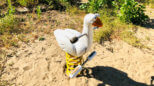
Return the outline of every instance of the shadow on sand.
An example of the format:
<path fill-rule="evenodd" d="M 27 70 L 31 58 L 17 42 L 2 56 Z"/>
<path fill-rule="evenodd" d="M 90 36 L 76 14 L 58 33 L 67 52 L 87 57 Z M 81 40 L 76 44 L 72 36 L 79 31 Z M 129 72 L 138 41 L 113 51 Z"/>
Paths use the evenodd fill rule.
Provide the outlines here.
<path fill-rule="evenodd" d="M 99 66 L 97 66 L 93 68 L 88 68 L 82 69 L 84 70 L 80 73 L 82 74 L 77 77 L 81 77 L 94 78 L 103 82 L 100 84 L 97 85 L 99 86 L 107 86 L 105 85 L 114 86 L 150 86 L 143 83 L 137 82 L 133 80 L 127 76 L 127 73 L 121 71 L 111 67 Z"/>
<path fill-rule="evenodd" d="M 142 27 L 148 28 L 150 28 L 154 29 L 154 19 L 150 19 L 150 22 L 147 24 Z"/>

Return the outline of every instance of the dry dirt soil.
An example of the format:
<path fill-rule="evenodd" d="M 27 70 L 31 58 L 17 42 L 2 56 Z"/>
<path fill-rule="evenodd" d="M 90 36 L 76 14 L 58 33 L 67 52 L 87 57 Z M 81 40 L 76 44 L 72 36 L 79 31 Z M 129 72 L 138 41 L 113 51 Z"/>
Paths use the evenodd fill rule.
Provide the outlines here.
<path fill-rule="evenodd" d="M 70 79 L 65 75 L 64 71 L 65 59 L 65 55 L 64 51 L 61 50 L 57 43 L 53 34 L 53 32 L 58 26 L 50 30 L 52 34 L 42 34 L 42 36 L 46 39 L 42 41 L 36 40 L 27 44 L 23 43 L 21 43 L 21 47 L 19 48 L 12 48 L 13 53 L 12 57 L 8 57 L 5 70 L 3 72 L 2 78 L 3 80 L 7 80 L 11 83 L 13 83 L 13 86 L 146 86 L 150 85 L 151 77 L 154 76 L 154 29 L 152 28 L 139 28 L 137 31 L 136 35 L 141 38 L 146 39 L 144 40 L 142 41 L 152 49 L 150 50 L 144 49 L 140 49 L 133 47 L 130 45 L 120 40 L 114 40 L 111 42 L 106 41 L 102 45 L 97 43 L 94 43 L 91 49 L 87 54 L 83 56 L 84 60 L 86 58 L 90 52 L 95 51 L 97 52 L 97 54 L 93 60 L 88 62 L 85 66 L 85 68 L 82 74 L 76 78 Z M 51 11 L 48 15 L 52 15 L 55 18 L 61 17 L 59 19 L 62 21 L 66 21 L 65 17 L 68 15 L 60 13 Z M 49 26 L 40 25 L 46 28 Z M 148 40 L 146 40 L 147 35 L 149 37 Z M 46 14 L 42 14 L 42 16 L 45 15 Z"/>

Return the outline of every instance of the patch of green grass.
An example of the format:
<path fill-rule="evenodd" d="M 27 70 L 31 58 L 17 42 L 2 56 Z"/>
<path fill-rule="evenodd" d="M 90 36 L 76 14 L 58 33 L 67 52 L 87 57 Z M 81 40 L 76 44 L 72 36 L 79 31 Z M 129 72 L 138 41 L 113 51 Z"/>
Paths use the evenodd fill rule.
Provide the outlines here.
<path fill-rule="evenodd" d="M 22 31 L 22 29 L 20 29 L 19 21 L 14 17 L 16 16 L 10 15 L 6 15 L 5 17 L 0 19 L 0 43 L 1 41 L 0 46 L 1 48 L 2 46 L 5 47 L 13 46 L 18 47 L 18 43 L 17 45 L 18 40 L 17 40 L 15 35 L 21 33 Z"/>
<path fill-rule="evenodd" d="M 8 15 L 6 16 L 5 17 L 0 19 L 0 35 L 4 35 L 2 34 L 6 33 L 10 34 L 20 32 L 20 29 L 19 28 L 15 28 L 19 26 L 19 21 L 15 18 L 16 17 L 12 15 Z"/>
<path fill-rule="evenodd" d="M 15 17 L 17 16 L 11 15 L 6 15 L 5 17 L 0 19 L 0 47 L 4 47 L 9 48 L 10 46 L 19 47 L 18 43 L 21 39 L 21 41 L 27 43 L 28 41 L 24 35 L 26 33 L 28 33 L 32 30 L 30 29 L 26 29 L 29 28 L 29 23 L 27 26 L 26 21 L 24 26 L 24 28 L 22 23 L 21 25 L 21 21 L 22 19 Z"/>
<path fill-rule="evenodd" d="M 11 0 L 7 0 L 8 8 L 8 14 L 11 15 L 14 13 L 15 13 L 15 8 L 16 7 L 12 6 L 12 1 Z"/>
<path fill-rule="evenodd" d="M 101 19 L 103 23 L 103 27 L 100 28 L 94 32 L 94 41 L 100 43 L 102 43 L 102 41 L 106 41 L 114 39 L 120 39 L 135 47 L 140 48 L 148 48 L 148 47 L 141 43 L 140 39 L 135 36 L 135 31 L 132 30 L 133 26 L 134 27 L 136 26 L 131 24 L 127 24 L 125 23 L 120 21 L 119 18 L 118 18 L 115 16 L 110 15 L 112 14 L 111 11 L 102 11 L 101 13 L 100 11 L 101 17 Z"/>

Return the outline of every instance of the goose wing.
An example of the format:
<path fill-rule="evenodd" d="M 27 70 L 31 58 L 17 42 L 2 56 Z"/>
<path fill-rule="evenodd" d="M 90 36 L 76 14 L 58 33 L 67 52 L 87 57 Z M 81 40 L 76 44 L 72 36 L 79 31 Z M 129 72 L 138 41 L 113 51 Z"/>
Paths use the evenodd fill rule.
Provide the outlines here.
<path fill-rule="evenodd" d="M 54 31 L 54 34 L 59 45 L 64 51 L 72 55 L 75 55 L 76 57 L 76 51 L 75 46 L 70 42 L 70 38 L 71 39 L 76 36 L 80 36 L 78 35 L 82 34 L 74 30 L 68 29 L 63 30 L 59 29 L 58 29 Z"/>
<path fill-rule="evenodd" d="M 70 40 L 74 37 L 77 37 L 81 35 L 81 33 L 75 30 L 71 29 L 65 29 L 65 33 L 67 33 L 67 37 L 68 36 Z"/>

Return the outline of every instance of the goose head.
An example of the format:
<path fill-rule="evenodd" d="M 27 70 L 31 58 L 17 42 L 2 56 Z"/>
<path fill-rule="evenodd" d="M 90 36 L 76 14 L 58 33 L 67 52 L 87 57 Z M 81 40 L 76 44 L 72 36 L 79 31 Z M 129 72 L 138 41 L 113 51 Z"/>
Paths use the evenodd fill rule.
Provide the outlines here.
<path fill-rule="evenodd" d="M 101 16 L 99 14 L 95 14 L 89 13 L 91 14 L 87 14 L 84 18 L 84 24 L 89 25 L 87 26 L 91 25 L 95 28 L 93 29 L 100 27 L 104 26 L 103 25 L 99 17 Z"/>

